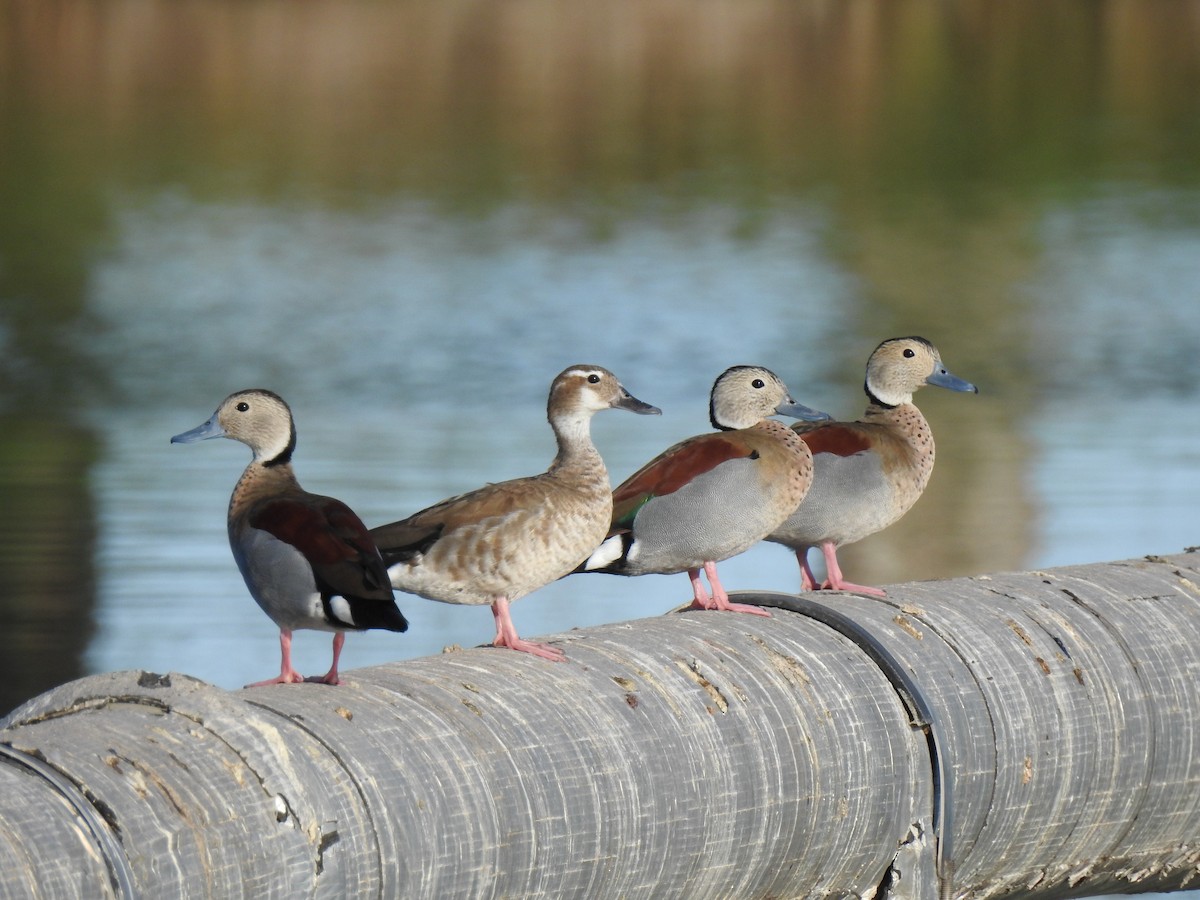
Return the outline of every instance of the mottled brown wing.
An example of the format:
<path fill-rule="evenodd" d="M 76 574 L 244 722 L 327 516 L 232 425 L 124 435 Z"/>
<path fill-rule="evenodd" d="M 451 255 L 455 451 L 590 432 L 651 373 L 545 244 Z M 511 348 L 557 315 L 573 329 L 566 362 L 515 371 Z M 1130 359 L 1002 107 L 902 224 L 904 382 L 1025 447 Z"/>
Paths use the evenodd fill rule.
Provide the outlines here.
<path fill-rule="evenodd" d="M 540 503 L 543 493 L 541 476 L 536 476 L 489 485 L 471 492 L 453 497 L 420 511 L 405 519 L 372 529 L 369 534 L 379 547 L 387 564 L 408 559 L 429 549 L 444 535 L 449 534 L 459 527 Z"/>

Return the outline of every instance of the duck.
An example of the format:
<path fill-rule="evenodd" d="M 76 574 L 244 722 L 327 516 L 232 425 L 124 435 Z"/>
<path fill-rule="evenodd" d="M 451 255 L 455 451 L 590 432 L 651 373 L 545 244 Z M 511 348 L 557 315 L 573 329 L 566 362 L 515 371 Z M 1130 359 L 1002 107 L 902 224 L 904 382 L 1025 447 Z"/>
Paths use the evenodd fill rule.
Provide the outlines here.
<path fill-rule="evenodd" d="M 493 645 L 559 663 L 566 657 L 559 647 L 520 638 L 511 617 L 510 605 L 528 594 L 566 575 L 604 539 L 611 518 L 612 498 L 608 471 L 589 434 L 592 415 L 605 409 L 622 409 L 638 414 L 661 414 L 661 410 L 633 397 L 612 372 L 598 365 L 578 364 L 565 369 L 551 382 L 546 415 L 557 442 L 557 453 L 546 472 L 489 485 L 447 499 L 399 521 L 371 529 L 370 534 L 383 555 L 394 588 L 447 604 L 490 605 L 496 628 Z"/>
<path fill-rule="evenodd" d="M 717 563 L 743 552 L 777 528 L 805 497 L 813 477 L 812 453 L 796 433 L 770 415 L 778 414 L 809 421 L 829 420 L 829 415 L 796 403 L 782 379 L 762 366 L 738 365 L 725 370 L 716 380 L 710 392 L 710 422 L 716 431 L 689 437 L 656 456 L 614 490 L 612 519 L 605 539 L 577 571 L 629 575 L 687 573 L 694 593 L 690 608 L 730 611 L 769 616 L 766 610 L 747 604 L 731 603 L 717 573 Z M 699 574 L 704 572 L 712 592 L 706 590 Z"/>
<path fill-rule="evenodd" d="M 218 437 L 242 441 L 254 454 L 233 490 L 227 514 L 228 535 L 233 555 L 251 596 L 279 629 L 281 663 L 279 676 L 246 687 L 305 682 L 291 664 L 292 631 L 302 629 L 334 632 L 332 665 L 325 675 L 308 680 L 334 685 L 341 683 L 338 667 L 346 632 L 379 629 L 404 633 L 409 625 L 396 603 L 383 559 L 361 519 L 343 502 L 302 489 L 291 466 L 297 435 L 291 410 L 278 394 L 265 389 L 248 389 L 230 394 L 205 423 L 170 438 L 171 443 L 187 444 Z"/>
<path fill-rule="evenodd" d="M 914 392 L 928 384 L 957 392 L 978 393 L 978 387 L 948 372 L 934 343 L 920 336 L 889 338 L 878 345 L 868 358 L 864 388 L 869 401 L 865 413 L 857 421 L 832 421 L 814 424 L 798 423 L 792 428 L 812 451 L 815 471 L 811 488 L 795 510 L 765 540 L 792 548 L 800 565 L 803 590 L 817 589 L 817 582 L 808 561 L 808 550 L 819 547 L 824 557 L 828 577 L 822 588 L 862 593 L 873 596 L 887 596 L 883 589 L 846 581 L 837 559 L 837 550 L 888 527 L 902 517 L 924 492 L 934 468 L 935 446 L 930 426 L 913 401 Z"/>

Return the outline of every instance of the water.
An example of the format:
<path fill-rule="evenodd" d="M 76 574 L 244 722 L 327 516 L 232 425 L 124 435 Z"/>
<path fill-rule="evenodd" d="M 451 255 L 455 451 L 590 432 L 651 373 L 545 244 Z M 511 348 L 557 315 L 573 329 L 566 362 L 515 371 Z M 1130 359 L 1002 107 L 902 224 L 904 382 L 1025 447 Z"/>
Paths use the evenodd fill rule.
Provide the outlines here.
<path fill-rule="evenodd" d="M 733 237 L 719 210 L 703 210 L 684 221 L 631 223 L 621 235 L 600 243 L 578 237 L 570 220 L 530 225 L 530 212 L 512 209 L 486 223 L 438 221 L 405 206 L 366 219 L 315 209 L 212 206 L 169 196 L 127 201 L 114 248 L 96 271 L 86 327 L 76 335 L 79 355 L 110 375 L 121 404 L 97 403 L 88 416 L 102 447 L 91 477 L 99 522 L 97 631 L 86 652 L 89 670 L 176 668 L 230 688 L 271 673 L 277 657 L 273 628 L 249 599 L 229 555 L 222 521 L 228 494 L 249 453 L 234 442 L 178 447 L 166 438 L 203 420 L 228 391 L 258 384 L 286 393 L 298 419 L 297 471 L 306 486 L 348 501 L 370 525 L 394 520 L 456 492 L 543 469 L 554 452 L 543 409 L 549 378 L 572 361 L 596 361 L 613 368 L 635 394 L 664 407 L 661 420 L 607 413 L 595 420 L 595 436 L 617 480 L 678 438 L 706 430 L 706 396 L 714 373 L 738 362 L 763 362 L 779 371 L 802 400 L 845 416 L 859 409 L 862 360 L 832 358 L 852 330 L 866 331 L 843 273 L 817 252 L 821 218 L 801 211 L 776 217 L 752 242 Z M 984 379 L 979 397 L 921 392 L 942 448 L 934 488 L 894 537 L 874 538 L 880 578 L 1058 565 L 1178 550 L 1191 542 L 1194 498 L 1200 495 L 1199 452 L 1188 428 L 1144 440 L 1196 402 L 1179 370 L 1157 360 L 1200 336 L 1183 284 L 1200 282 L 1199 234 L 1142 230 L 1086 240 L 1056 212 L 1045 227 L 1057 242 L 1029 284 L 1056 302 L 1039 312 L 1032 402 Z M 515 607 L 520 628 L 531 635 L 664 612 L 688 597 L 683 575 L 638 578 L 574 577 L 548 587 Z M 411 633 L 354 635 L 346 657 L 352 666 L 437 652 L 446 644 L 479 644 L 491 635 L 489 613 L 401 597 Z M 798 579 L 795 561 L 781 548 L 765 545 L 721 566 L 730 587 L 794 590 Z M 1156 274 L 1138 279 L 1141 313 L 1131 314 L 1113 296 L 1129 278 L 1119 260 Z M 300 667 L 317 672 L 328 660 L 327 636 L 298 637 Z M 947 365 L 978 382 L 976 362 L 943 344 Z M 927 542 L 933 514 L 949 517 L 924 553 L 902 540 Z M 1081 371 L 1088 376 L 1065 397 L 1058 382 Z M 1151 329 L 1119 322 L 1141 316 L 1160 324 Z M 864 358 L 876 337 L 863 335 L 856 347 Z"/>

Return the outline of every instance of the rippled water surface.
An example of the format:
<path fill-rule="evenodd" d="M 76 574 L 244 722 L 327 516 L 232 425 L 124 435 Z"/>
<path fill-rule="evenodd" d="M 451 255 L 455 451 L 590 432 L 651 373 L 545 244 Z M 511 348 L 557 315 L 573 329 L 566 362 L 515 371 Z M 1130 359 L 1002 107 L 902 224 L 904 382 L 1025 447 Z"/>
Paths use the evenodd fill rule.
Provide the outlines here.
<path fill-rule="evenodd" d="M 315 210 L 216 206 L 153 197 L 123 210 L 121 239 L 97 271 L 79 353 L 113 376 L 121 403 L 98 402 L 86 418 L 100 445 L 91 480 L 97 518 L 98 624 L 87 654 L 88 668 L 180 669 L 230 687 L 270 674 L 276 662 L 275 631 L 250 600 L 231 561 L 223 525 L 228 494 L 249 453 L 233 441 L 171 447 L 168 437 L 204 420 L 223 395 L 241 386 L 270 386 L 290 397 L 298 423 L 297 472 L 306 486 L 347 500 L 370 525 L 396 519 L 456 492 L 545 468 L 555 451 L 543 411 L 549 378 L 573 361 L 597 361 L 614 369 L 635 394 L 664 408 L 661 419 L 606 413 L 594 420 L 594 436 L 617 480 L 676 439 L 707 429 L 707 390 L 715 372 L 742 361 L 775 367 L 803 401 L 845 416 L 861 411 L 861 365 L 882 329 L 869 336 L 870 314 L 857 308 L 849 277 L 816 252 L 821 218 L 802 212 L 780 216 L 751 241 L 733 238 L 718 209 L 667 224 L 631 223 L 626 234 L 598 243 L 573 237 L 570 221 L 525 226 L 519 209 L 500 215 L 480 242 L 477 224 L 457 225 L 403 209 L 365 221 Z M 1028 345 L 1016 348 L 1033 379 L 1025 390 L 986 373 L 1007 368 L 986 357 L 1013 349 L 976 338 L 981 354 L 942 340 L 946 365 L 981 384 L 978 397 L 928 390 L 918 394 L 942 446 L 933 488 L 903 524 L 861 546 L 857 570 L 887 580 L 1094 561 L 1178 550 L 1192 541 L 1200 455 L 1191 428 L 1163 428 L 1197 403 L 1170 359 L 1172 346 L 1197 345 L 1199 328 L 1182 285 L 1200 282 L 1200 234 L 1135 230 L 1091 242 L 1057 220 L 1044 227 L 1061 241 L 1028 284 L 1045 298 Z M 689 596 L 684 575 L 631 578 L 573 576 L 519 602 L 514 613 L 522 631 L 533 634 L 665 612 Z M 488 609 L 454 607 L 401 596 L 411 633 L 354 635 L 346 655 L 351 666 L 437 652 L 448 643 L 479 644 L 492 634 Z M 721 566 L 729 587 L 795 590 L 798 569 L 787 551 L 767 544 Z M 300 665 L 315 671 L 327 663 L 328 637 L 300 635 Z M 1115 301 L 1124 280 L 1138 282 L 1140 312 Z M 1122 269 L 1122 258 L 1155 273 L 1142 279 Z"/>

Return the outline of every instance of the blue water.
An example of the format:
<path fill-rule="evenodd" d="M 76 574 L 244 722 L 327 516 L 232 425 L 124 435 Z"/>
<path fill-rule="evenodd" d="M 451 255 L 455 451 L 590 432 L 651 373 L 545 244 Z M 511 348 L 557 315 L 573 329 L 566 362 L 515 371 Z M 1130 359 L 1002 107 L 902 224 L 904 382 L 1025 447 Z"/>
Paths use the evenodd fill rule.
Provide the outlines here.
<path fill-rule="evenodd" d="M 271 675 L 279 664 L 275 629 L 247 595 L 229 553 L 223 522 L 229 491 L 250 454 L 234 441 L 171 447 L 167 438 L 206 419 L 226 393 L 252 385 L 273 388 L 290 400 L 299 431 L 296 471 L 306 488 L 345 499 L 371 525 L 397 519 L 453 493 L 544 469 L 555 452 L 543 411 L 548 383 L 567 364 L 592 361 L 613 369 L 635 395 L 664 409 L 661 419 L 605 412 L 592 429 L 615 481 L 682 436 L 706 430 L 707 388 L 727 365 L 754 362 L 776 369 L 801 401 L 845 417 L 862 411 L 861 364 L 879 338 L 925 328 L 873 323 L 854 281 L 823 249 L 824 220 L 818 208 L 781 211 L 752 238 L 740 237 L 735 217 L 721 210 L 630 222 L 609 238 L 595 239 L 584 223 L 517 207 L 483 221 L 455 221 L 403 203 L 365 215 L 298 206 L 210 205 L 169 192 L 121 201 L 117 242 L 94 270 L 86 324 L 74 335 L 81 354 L 108 370 L 113 383 L 88 402 L 86 418 L 102 436 L 102 457 L 91 476 L 99 517 L 97 629 L 86 659 L 91 669 L 180 670 L 228 688 Z M 1042 261 L 1012 301 L 1014 337 L 968 334 L 961 347 L 933 333 L 949 366 L 982 386 L 978 398 L 928 390 L 919 395 L 942 449 L 930 494 L 893 532 L 863 542 L 864 559 L 884 580 L 1077 563 L 1177 551 L 1200 540 L 1194 510 L 1200 487 L 1196 430 L 1200 233 L 1187 227 L 1159 226 L 1111 212 L 1098 233 L 1094 208 L 1055 211 L 1038 227 Z M 576 576 L 549 586 L 513 607 L 518 629 L 529 636 L 665 612 L 690 597 L 686 577 Z M 399 595 L 411 631 L 350 636 L 343 664 L 348 668 L 490 641 L 493 623 L 486 607 L 461 608 Z M 767 544 L 720 566 L 727 588 L 796 590 L 799 572 L 787 551 Z M 299 669 L 318 673 L 328 665 L 328 635 L 300 634 L 295 645 Z M 968 484 L 962 498 L 932 496 L 938 484 Z"/>

